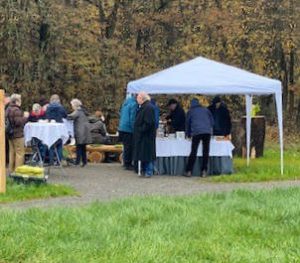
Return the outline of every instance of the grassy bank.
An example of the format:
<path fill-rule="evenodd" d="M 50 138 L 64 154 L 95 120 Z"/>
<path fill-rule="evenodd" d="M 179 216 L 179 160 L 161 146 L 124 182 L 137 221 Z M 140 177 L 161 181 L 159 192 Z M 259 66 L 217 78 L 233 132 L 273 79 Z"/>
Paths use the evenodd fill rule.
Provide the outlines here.
<path fill-rule="evenodd" d="M 265 151 L 264 157 L 252 160 L 249 167 L 247 167 L 246 160 L 241 158 L 233 158 L 235 173 L 230 176 L 222 176 L 212 177 L 205 180 L 216 182 L 251 182 L 268 181 L 289 180 L 293 180 L 300 179 L 300 145 L 290 146 L 285 150 L 284 155 L 285 168 L 284 169 L 284 175 L 280 175 L 280 153 L 277 145 L 273 146 L 269 145 Z"/>
<path fill-rule="evenodd" d="M 0 262 L 123 262 L 232 262 L 299 262 L 300 248 L 300 206 L 298 205 L 300 197 L 300 189 L 291 189 L 266 191 L 240 191 L 222 194 L 174 198 L 168 197 L 134 198 L 106 204 L 97 203 L 88 207 L 44 210 L 34 209 L 23 212 L 1 211 L 0 228 Z"/>
<path fill-rule="evenodd" d="M 20 184 L 13 183 L 12 180 L 8 179 L 7 184 L 7 192 L 4 194 L 0 194 L 0 203 L 7 203 L 12 202 L 29 200 L 36 199 L 40 199 L 54 197 L 73 195 L 77 195 L 77 192 L 71 187 L 62 185 L 50 184 L 36 185 L 32 184 L 28 185 Z M 0 260 L 1 263 L 1 257 Z"/>

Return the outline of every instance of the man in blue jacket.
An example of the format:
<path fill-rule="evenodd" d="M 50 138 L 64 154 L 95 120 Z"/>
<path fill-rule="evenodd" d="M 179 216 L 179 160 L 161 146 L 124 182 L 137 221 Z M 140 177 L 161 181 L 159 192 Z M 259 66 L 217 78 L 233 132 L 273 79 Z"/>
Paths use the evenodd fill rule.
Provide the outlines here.
<path fill-rule="evenodd" d="M 50 103 L 47 107 L 46 114 L 46 119 L 51 120 L 49 121 L 54 120 L 59 123 L 62 123 L 64 118 L 67 118 L 67 113 L 65 109 L 61 104 L 59 96 L 57 94 L 53 94 L 50 99 Z"/>
<path fill-rule="evenodd" d="M 50 103 L 47 108 L 46 113 L 46 117 L 45 118 L 49 120 L 49 121 L 54 120 L 59 123 L 63 123 L 63 119 L 67 117 L 67 113 L 64 107 L 61 105 L 60 98 L 57 94 L 53 94 L 50 99 Z M 50 165 L 54 165 L 55 148 L 56 147 L 58 155 L 59 156 L 55 156 L 58 158 L 56 165 L 60 164 L 63 157 L 63 144 L 61 139 L 54 144 L 56 145 L 51 146 L 49 150 L 49 161 Z"/>
<path fill-rule="evenodd" d="M 127 170 L 133 170 L 134 168 L 132 163 L 133 155 L 133 132 L 136 115 L 138 107 L 135 97 L 130 97 L 125 100 L 125 101 L 122 106 L 120 113 L 119 132 L 121 142 L 122 140 L 123 146 L 123 154 L 124 168 Z"/>
<path fill-rule="evenodd" d="M 210 111 L 206 108 L 200 105 L 198 99 L 194 98 L 191 102 L 191 107 L 188 113 L 187 112 L 186 133 L 187 137 L 192 137 L 192 147 L 187 166 L 185 176 L 189 177 L 192 176 L 192 173 L 197 154 L 200 141 L 202 141 L 203 150 L 203 154 L 201 170 L 201 176 L 206 178 L 207 174 L 208 166 L 209 152 L 210 140 L 213 129 L 214 121 L 213 117 Z"/>

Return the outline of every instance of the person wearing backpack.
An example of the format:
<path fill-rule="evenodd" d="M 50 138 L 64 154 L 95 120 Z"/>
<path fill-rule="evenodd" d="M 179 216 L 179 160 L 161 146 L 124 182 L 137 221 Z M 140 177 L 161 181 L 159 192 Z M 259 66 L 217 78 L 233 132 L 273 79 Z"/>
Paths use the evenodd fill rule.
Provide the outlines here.
<path fill-rule="evenodd" d="M 14 172 L 16 168 L 24 164 L 24 157 L 25 153 L 24 142 L 24 127 L 27 121 L 29 114 L 28 112 L 23 113 L 21 109 L 21 95 L 17 94 L 13 94 L 10 99 L 10 103 L 6 110 L 6 117 L 7 121 L 6 128 L 6 135 L 8 136 L 9 146 L 9 171 L 10 173 Z"/>

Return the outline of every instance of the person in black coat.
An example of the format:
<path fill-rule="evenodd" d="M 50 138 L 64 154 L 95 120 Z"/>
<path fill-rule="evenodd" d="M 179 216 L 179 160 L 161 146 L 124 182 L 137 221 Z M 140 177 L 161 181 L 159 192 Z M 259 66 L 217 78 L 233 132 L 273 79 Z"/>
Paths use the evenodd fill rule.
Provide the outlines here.
<path fill-rule="evenodd" d="M 168 106 L 170 110 L 170 113 L 166 118 L 170 123 L 171 124 L 172 132 L 183 131 L 185 131 L 185 128 L 186 116 L 184 111 L 176 99 L 170 99 L 168 103 Z"/>
<path fill-rule="evenodd" d="M 155 111 L 153 105 L 151 104 L 149 95 L 144 92 L 138 93 L 137 100 L 139 107 L 134 126 L 133 139 L 134 137 L 134 159 L 136 162 L 141 161 L 142 163 L 142 171 L 145 175 L 145 177 L 149 178 L 153 175 L 154 169 L 154 162 L 156 158 L 156 140 L 155 115 Z"/>
<path fill-rule="evenodd" d="M 208 108 L 211 112 L 214 118 L 214 120 L 213 135 L 220 136 L 229 136 L 231 132 L 231 128 L 232 126 L 230 114 L 228 109 L 226 105 L 221 100 L 218 96 L 213 99 L 212 103 Z"/>

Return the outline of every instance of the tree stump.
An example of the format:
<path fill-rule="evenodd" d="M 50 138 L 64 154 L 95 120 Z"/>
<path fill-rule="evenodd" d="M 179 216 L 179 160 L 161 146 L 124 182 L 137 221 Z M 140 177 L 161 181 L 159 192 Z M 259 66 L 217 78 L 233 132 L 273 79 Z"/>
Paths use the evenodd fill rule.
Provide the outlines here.
<path fill-rule="evenodd" d="M 264 116 L 258 116 L 252 117 L 251 126 L 251 135 L 250 152 L 251 158 L 262 157 L 264 152 L 264 147 L 266 127 L 266 122 Z M 232 141 L 235 147 L 233 154 L 237 156 L 246 158 L 246 117 L 244 117 L 239 121 L 232 121 Z"/>

